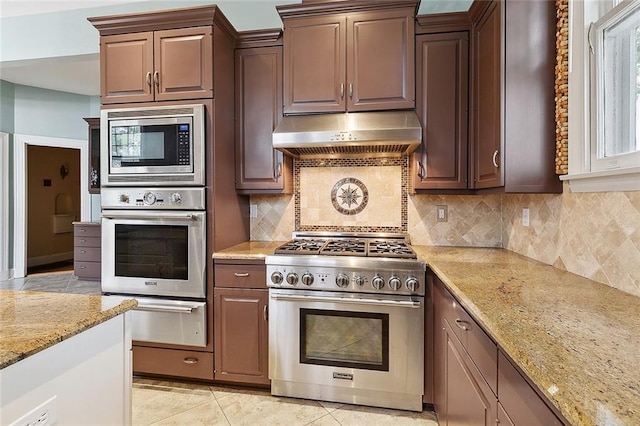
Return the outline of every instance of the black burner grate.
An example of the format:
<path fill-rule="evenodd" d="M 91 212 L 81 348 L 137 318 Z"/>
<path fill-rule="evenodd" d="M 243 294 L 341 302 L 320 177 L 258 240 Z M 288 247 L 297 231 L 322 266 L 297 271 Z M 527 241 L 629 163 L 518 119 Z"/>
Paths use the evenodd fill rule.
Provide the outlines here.
<path fill-rule="evenodd" d="M 414 259 L 418 257 L 410 246 L 403 242 L 384 240 L 374 240 L 369 243 L 368 255 L 372 257 L 383 257 L 406 258 Z"/>
<path fill-rule="evenodd" d="M 367 256 L 367 241 L 363 240 L 353 239 L 341 240 L 343 239 L 337 239 L 335 240 L 329 240 L 325 247 L 321 250 L 320 255 L 326 255 Z"/>

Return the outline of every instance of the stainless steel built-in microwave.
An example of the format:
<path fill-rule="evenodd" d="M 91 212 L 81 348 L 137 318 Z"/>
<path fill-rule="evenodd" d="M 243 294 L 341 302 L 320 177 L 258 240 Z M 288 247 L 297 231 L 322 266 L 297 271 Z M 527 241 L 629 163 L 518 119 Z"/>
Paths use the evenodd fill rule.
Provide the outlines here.
<path fill-rule="evenodd" d="M 101 114 L 101 186 L 204 186 L 205 153 L 204 104 L 151 107 L 115 109 L 102 109 Z"/>

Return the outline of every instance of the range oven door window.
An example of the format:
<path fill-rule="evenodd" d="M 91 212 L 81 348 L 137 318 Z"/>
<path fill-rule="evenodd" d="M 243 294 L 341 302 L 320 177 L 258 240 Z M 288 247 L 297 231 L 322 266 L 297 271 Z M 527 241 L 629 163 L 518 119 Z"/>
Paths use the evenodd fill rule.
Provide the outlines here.
<path fill-rule="evenodd" d="M 193 140 L 192 119 L 183 117 L 172 119 L 151 119 L 134 121 L 112 122 L 110 127 L 109 143 L 110 173 L 129 173 L 133 171 L 144 172 L 143 169 L 160 171 L 164 168 L 173 172 L 193 172 L 192 149 Z"/>
<path fill-rule="evenodd" d="M 389 371 L 389 314 L 383 313 L 357 312 L 300 308 L 300 363 L 305 364 L 324 365 L 368 370 Z"/>
<path fill-rule="evenodd" d="M 187 280 L 189 276 L 188 235 L 188 226 L 115 224 L 115 275 L 119 277 L 128 277 Z"/>

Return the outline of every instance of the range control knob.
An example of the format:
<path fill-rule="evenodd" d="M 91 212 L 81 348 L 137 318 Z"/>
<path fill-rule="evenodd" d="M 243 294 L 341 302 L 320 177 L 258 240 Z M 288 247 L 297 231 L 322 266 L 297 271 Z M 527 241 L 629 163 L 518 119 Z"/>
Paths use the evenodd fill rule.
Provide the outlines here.
<path fill-rule="evenodd" d="M 357 276 L 356 276 L 354 281 L 355 283 L 358 287 L 362 287 L 365 283 L 366 281 L 365 277 L 359 275 Z"/>
<path fill-rule="evenodd" d="M 337 275 L 336 280 L 336 285 L 339 287 L 344 288 L 348 286 L 349 284 L 349 278 L 346 274 L 342 273 L 341 273 Z"/>
<path fill-rule="evenodd" d="M 416 292 L 419 287 L 419 283 L 417 279 L 413 277 L 409 277 L 406 281 L 405 284 L 406 288 L 410 291 L 412 292 Z"/>
<path fill-rule="evenodd" d="M 277 285 L 282 283 L 284 278 L 281 272 L 276 271 L 271 274 L 271 282 Z"/>
<path fill-rule="evenodd" d="M 380 275 L 376 274 L 373 278 L 371 282 L 372 283 L 372 287 L 378 290 L 382 289 L 384 286 L 384 280 Z"/>
<path fill-rule="evenodd" d="M 301 278 L 301 282 L 305 285 L 307 286 L 311 286 L 312 285 L 314 281 L 314 277 L 313 276 L 311 273 L 304 273 Z"/>
<path fill-rule="evenodd" d="M 129 194 L 125 193 L 121 193 L 118 198 L 119 202 L 123 203 L 127 203 L 128 204 L 130 199 Z"/>
<path fill-rule="evenodd" d="M 298 276 L 295 272 L 291 272 L 287 274 L 286 279 L 287 283 L 291 285 L 296 285 L 298 282 Z"/>
<path fill-rule="evenodd" d="M 177 192 L 171 194 L 170 199 L 172 204 L 181 204 L 182 200 L 181 194 Z"/>
<path fill-rule="evenodd" d="M 402 286 L 401 279 L 400 281 L 399 277 L 394 275 L 394 276 L 391 277 L 388 282 L 389 287 L 393 290 L 396 291 Z"/>

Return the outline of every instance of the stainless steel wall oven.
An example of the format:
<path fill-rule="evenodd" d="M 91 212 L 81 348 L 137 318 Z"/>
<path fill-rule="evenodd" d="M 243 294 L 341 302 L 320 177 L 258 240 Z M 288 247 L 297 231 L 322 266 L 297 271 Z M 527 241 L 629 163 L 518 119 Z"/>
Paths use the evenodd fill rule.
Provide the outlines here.
<path fill-rule="evenodd" d="M 275 254 L 266 258 L 269 293 L 269 370 L 272 394 L 421 411 L 424 386 L 424 297 L 425 265 L 414 258 L 415 254 L 403 240 L 404 236 L 384 234 L 384 240 L 379 236 L 308 234 L 295 234 L 294 240 L 277 249 Z"/>
<path fill-rule="evenodd" d="M 134 312 L 133 339 L 141 341 L 206 347 L 206 233 L 205 188 L 102 188 L 102 292 L 109 294 L 135 296 L 139 304 Z"/>

